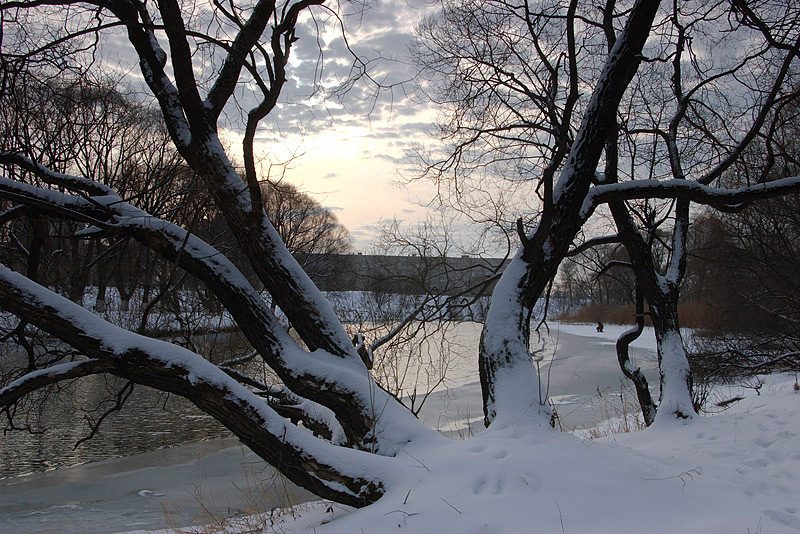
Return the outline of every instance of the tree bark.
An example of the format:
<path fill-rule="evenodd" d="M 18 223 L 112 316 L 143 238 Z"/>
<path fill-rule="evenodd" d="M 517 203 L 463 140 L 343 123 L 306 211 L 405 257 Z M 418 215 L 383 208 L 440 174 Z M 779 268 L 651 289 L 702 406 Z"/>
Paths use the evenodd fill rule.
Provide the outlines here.
<path fill-rule="evenodd" d="M 635 299 L 635 326 L 622 334 L 618 339 L 615 346 L 620 367 L 624 375 L 633 382 L 640 407 L 646 426 L 650 426 L 654 422 L 657 411 L 657 407 L 651 395 L 646 377 L 639 367 L 634 367 L 630 360 L 629 353 L 629 347 L 632 342 L 639 338 L 644 328 L 645 319 L 644 310 L 644 299 L 641 289 L 637 283 Z"/>

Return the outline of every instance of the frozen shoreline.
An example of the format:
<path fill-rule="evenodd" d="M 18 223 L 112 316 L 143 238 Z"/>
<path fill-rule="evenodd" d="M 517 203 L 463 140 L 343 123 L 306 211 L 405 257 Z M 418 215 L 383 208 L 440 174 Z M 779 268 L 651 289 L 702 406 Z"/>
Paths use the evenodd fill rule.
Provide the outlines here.
<path fill-rule="evenodd" d="M 216 517 L 229 517 L 238 511 L 251 513 L 258 507 L 269 509 L 312 498 L 311 494 L 274 476 L 274 471 L 234 438 L 224 438 L 190 443 L 180 446 L 0 481 L 0 533 L 109 533 L 145 529 L 150 530 L 212 521 Z M 259 483 L 269 487 L 271 482 L 275 483 L 273 491 L 260 491 Z"/>
<path fill-rule="evenodd" d="M 41 473 L 0 480 L 0 534 L 33 532 L 48 533 L 99 533 L 160 529 L 170 526 L 207 523 L 219 518 L 278 507 L 316 497 L 275 477 L 272 469 L 232 437 L 190 443 L 180 446 Z M 576 427 L 585 426 L 596 416 L 585 401 L 594 395 L 598 384 L 613 384 L 619 377 L 614 351 L 614 340 L 626 327 L 608 325 L 604 333 L 597 333 L 592 325 L 554 325 L 543 343 L 545 355 L 557 348 L 550 373 L 550 393 L 562 403 L 559 410 L 572 415 Z M 476 374 L 478 367 L 466 359 L 454 373 L 458 377 L 448 389 L 432 393 L 420 415 L 425 423 L 453 438 L 469 436 L 482 428 L 481 394 Z M 654 344 L 650 330 L 635 346 L 640 357 L 652 365 Z M 278 486 L 265 490 L 274 481 Z"/>

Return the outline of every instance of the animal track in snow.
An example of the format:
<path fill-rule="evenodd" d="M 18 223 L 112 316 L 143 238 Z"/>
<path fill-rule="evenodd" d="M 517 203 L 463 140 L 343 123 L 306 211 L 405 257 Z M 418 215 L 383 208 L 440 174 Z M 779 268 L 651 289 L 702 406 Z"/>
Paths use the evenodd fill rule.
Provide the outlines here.
<path fill-rule="evenodd" d="M 494 495 L 499 495 L 503 493 L 506 485 L 505 476 L 503 475 L 492 475 L 491 477 L 481 476 L 477 479 L 473 485 L 473 493 L 476 495 L 480 495 L 488 491 L 489 492 Z"/>

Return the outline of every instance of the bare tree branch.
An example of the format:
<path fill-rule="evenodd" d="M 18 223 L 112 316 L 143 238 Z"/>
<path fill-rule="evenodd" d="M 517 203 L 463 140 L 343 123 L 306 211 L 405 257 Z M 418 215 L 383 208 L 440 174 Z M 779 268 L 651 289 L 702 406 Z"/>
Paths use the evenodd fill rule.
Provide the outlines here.
<path fill-rule="evenodd" d="M 751 202 L 776 196 L 800 192 L 800 176 L 796 176 L 734 189 L 727 189 L 710 187 L 693 180 L 644 180 L 615 184 L 604 184 L 593 187 L 587 196 L 581 214 L 591 213 L 598 205 L 615 200 L 627 200 L 649 198 L 669 199 L 674 198 L 687 200 L 696 203 L 710 206 L 723 211 L 736 211 Z"/>

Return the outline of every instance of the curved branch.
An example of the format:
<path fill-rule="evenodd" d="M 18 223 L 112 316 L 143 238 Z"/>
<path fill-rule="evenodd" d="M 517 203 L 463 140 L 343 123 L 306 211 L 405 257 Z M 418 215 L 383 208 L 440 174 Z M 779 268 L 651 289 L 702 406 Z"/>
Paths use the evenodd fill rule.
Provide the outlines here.
<path fill-rule="evenodd" d="M 782 195 L 800 192 L 800 175 L 733 189 L 716 188 L 704 185 L 692 180 L 658 180 L 654 179 L 612 184 L 604 184 L 593 187 L 587 196 L 582 209 L 582 215 L 588 215 L 599 205 L 616 200 L 651 199 L 684 199 L 695 203 L 709 206 L 724 211 L 738 211 L 745 205 L 754 201 Z"/>
<path fill-rule="evenodd" d="M 617 234 L 592 238 L 583 242 L 583 243 L 571 249 L 567 252 L 566 257 L 574 257 L 594 247 L 606 244 L 616 244 L 621 242 L 621 237 Z"/>
<path fill-rule="evenodd" d="M 278 413 L 296 423 L 301 422 L 314 433 L 335 444 L 344 444 L 346 439 L 343 429 L 332 411 L 314 402 L 299 396 L 284 388 L 269 387 L 264 391 L 271 405 Z"/>
<path fill-rule="evenodd" d="M 619 260 L 612 260 L 605 263 L 597 274 L 595 278 L 598 279 L 608 271 L 614 268 L 618 268 L 633 269 L 633 265 L 631 262 Z"/>
<path fill-rule="evenodd" d="M 634 383 L 635 388 L 646 426 L 650 426 L 655 419 L 657 408 L 651 396 L 647 380 L 640 367 L 635 367 L 629 359 L 629 345 L 639 338 L 644 328 L 644 299 L 641 287 L 637 282 L 635 301 L 635 323 L 634 327 L 622 333 L 616 342 L 616 349 L 619 365 L 624 375 Z"/>
<path fill-rule="evenodd" d="M 317 435 L 337 445 L 346 444 L 347 440 L 345 433 L 332 410 L 295 394 L 288 389 L 267 385 L 246 374 L 225 366 L 218 367 L 229 376 L 242 384 L 255 388 L 257 394 L 268 398 L 271 407 L 279 414 L 295 424 L 301 423 Z"/>
<path fill-rule="evenodd" d="M 83 360 L 60 364 L 31 372 L 17 379 L 0 389 L 0 408 L 5 408 L 13 404 L 26 395 L 49 385 L 63 381 L 79 378 L 95 374 L 106 373 L 112 370 L 113 366 L 108 363 L 98 359 Z"/>
<path fill-rule="evenodd" d="M 329 444 L 290 424 L 271 408 L 266 402 L 199 355 L 175 345 L 132 333 L 110 324 L 70 301 L 34 283 L 0 264 L 0 300 L 4 308 L 73 346 L 82 353 L 113 367 L 113 374 L 137 383 L 185 397 L 205 412 L 217 418 L 257 454 L 296 483 L 321 496 L 355 506 L 363 506 L 378 499 L 384 490 L 380 481 L 386 466 L 377 456 Z"/>
<path fill-rule="evenodd" d="M 18 153 L 4 151 L 0 153 L 0 164 L 7 164 L 14 165 L 33 174 L 46 183 L 62 187 L 74 192 L 79 192 L 97 196 L 104 196 L 108 195 L 117 196 L 116 191 L 109 187 L 99 182 L 76 176 L 57 172 L 50 169 Z"/>

